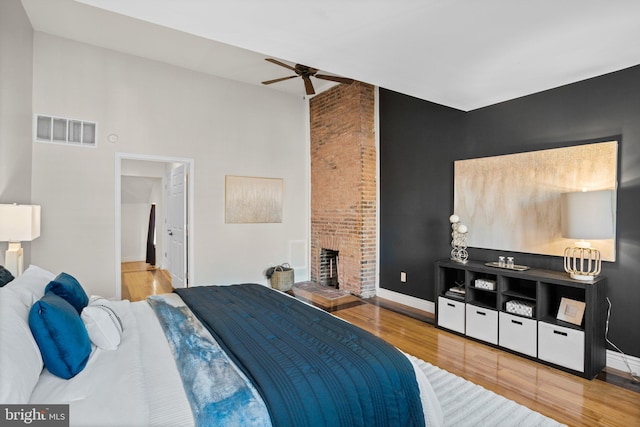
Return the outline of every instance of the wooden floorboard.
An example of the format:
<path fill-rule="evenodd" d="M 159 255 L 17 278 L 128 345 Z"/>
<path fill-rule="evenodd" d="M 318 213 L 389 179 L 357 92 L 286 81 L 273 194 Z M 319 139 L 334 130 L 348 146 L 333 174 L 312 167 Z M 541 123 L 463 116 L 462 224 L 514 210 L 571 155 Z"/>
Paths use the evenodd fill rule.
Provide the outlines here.
<path fill-rule="evenodd" d="M 405 305 L 397 302 L 377 297 L 373 297 L 363 300 L 367 303 L 373 304 L 387 309 L 431 324 L 435 324 L 435 317 L 434 313 L 431 313 L 411 307 Z"/>
<path fill-rule="evenodd" d="M 146 299 L 147 296 L 165 293 L 169 293 L 173 291 L 169 274 L 164 270 L 159 269 L 141 261 L 139 262 L 122 262 L 121 269 L 122 299 L 127 299 L 131 301 L 138 301 Z"/>
<path fill-rule="evenodd" d="M 590 381 L 524 358 L 459 336 L 436 328 L 432 324 L 386 308 L 383 301 L 334 311 L 333 314 L 358 326 L 382 338 L 404 351 L 537 411 L 558 421 L 573 426 L 640 426 L 640 393 L 598 379 Z"/>

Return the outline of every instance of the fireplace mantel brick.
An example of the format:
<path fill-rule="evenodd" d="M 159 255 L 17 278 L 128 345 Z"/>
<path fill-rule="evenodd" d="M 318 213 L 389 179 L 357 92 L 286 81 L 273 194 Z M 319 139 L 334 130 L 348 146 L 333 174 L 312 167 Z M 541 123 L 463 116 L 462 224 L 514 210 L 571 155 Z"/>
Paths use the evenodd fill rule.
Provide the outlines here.
<path fill-rule="evenodd" d="M 310 101 L 311 157 L 311 280 L 317 282 L 319 277 L 320 252 L 322 248 L 336 250 L 340 253 L 339 287 L 363 298 L 375 296 L 376 250 L 376 165 L 374 109 L 374 87 L 363 83 L 355 82 L 350 85 L 341 84 L 315 96 Z"/>

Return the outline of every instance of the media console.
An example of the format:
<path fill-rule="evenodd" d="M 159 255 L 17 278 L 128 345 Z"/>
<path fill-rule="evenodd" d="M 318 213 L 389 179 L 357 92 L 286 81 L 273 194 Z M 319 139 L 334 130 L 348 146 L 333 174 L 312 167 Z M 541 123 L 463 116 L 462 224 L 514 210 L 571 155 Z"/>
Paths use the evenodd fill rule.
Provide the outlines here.
<path fill-rule="evenodd" d="M 436 261 L 436 326 L 538 361 L 592 380 L 606 365 L 606 349 L 605 334 L 607 310 L 606 297 L 606 278 L 600 276 L 589 282 L 571 279 L 567 273 L 533 268 L 525 271 L 519 271 L 488 266 L 480 262 L 459 263 L 451 260 Z M 580 325 L 557 319 L 562 298 L 584 303 L 584 315 Z M 507 303 L 531 308 L 531 316 L 507 312 Z M 475 286 L 477 279 L 479 286 L 490 286 L 482 288 Z M 495 289 L 490 288 L 495 282 Z"/>

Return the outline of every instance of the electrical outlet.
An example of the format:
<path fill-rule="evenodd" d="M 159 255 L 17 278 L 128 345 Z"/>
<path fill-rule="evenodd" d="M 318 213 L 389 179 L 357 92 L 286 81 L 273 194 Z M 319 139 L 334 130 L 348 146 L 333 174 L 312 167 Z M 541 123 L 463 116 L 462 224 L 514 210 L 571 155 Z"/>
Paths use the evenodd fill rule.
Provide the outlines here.
<path fill-rule="evenodd" d="M 402 271 L 400 275 L 400 280 L 403 284 L 404 283 L 407 281 L 406 276 L 406 272 Z"/>

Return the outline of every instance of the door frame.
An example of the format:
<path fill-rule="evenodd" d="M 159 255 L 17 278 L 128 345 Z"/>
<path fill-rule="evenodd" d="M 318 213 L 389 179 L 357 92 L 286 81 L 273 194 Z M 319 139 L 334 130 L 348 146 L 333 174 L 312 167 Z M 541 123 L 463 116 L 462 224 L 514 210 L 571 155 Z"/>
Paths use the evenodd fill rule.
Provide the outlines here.
<path fill-rule="evenodd" d="M 190 158 L 163 156 L 144 154 L 138 154 L 119 152 L 115 152 L 115 198 L 114 202 L 115 210 L 115 228 L 114 232 L 115 240 L 115 295 L 116 299 L 120 300 L 122 296 L 121 269 L 121 227 L 122 223 L 121 212 L 121 182 L 122 160 L 131 160 L 148 161 L 170 163 L 183 163 L 187 168 L 188 179 L 187 180 L 187 231 L 187 280 L 189 285 L 193 285 L 195 276 L 194 263 L 194 197 L 194 159 Z"/>

